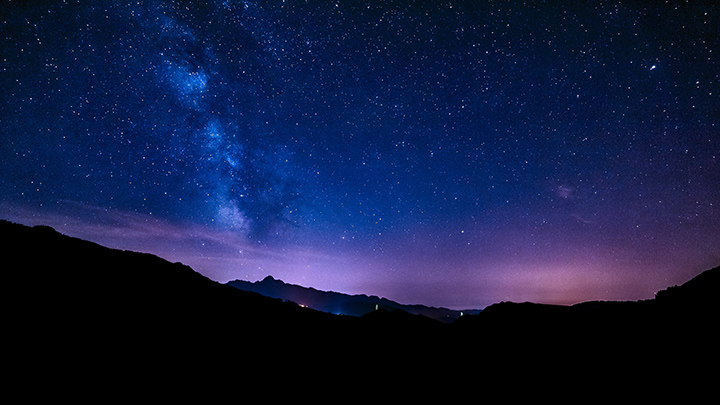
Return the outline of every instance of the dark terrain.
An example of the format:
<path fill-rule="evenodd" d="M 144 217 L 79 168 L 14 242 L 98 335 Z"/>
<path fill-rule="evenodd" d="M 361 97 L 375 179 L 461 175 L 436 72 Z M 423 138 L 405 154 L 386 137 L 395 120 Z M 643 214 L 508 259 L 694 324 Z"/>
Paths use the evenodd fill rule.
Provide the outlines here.
<path fill-rule="evenodd" d="M 367 386 L 412 384 L 412 393 L 421 394 L 424 390 L 497 389 L 497 383 L 527 387 L 536 384 L 603 390 L 642 385 L 654 393 L 683 381 L 702 387 L 717 378 L 718 299 L 720 268 L 708 270 L 684 284 L 658 292 L 655 299 L 633 302 L 588 302 L 570 306 L 504 302 L 489 306 L 477 315 L 466 315 L 450 323 L 400 310 L 379 309 L 359 317 L 334 315 L 212 281 L 180 263 L 171 263 L 153 255 L 109 249 L 90 242 L 65 236 L 46 226 L 29 227 L 0 220 L 4 275 L 7 365 L 19 381 L 73 379 L 73 384 L 61 384 L 64 391 L 81 383 L 116 388 L 120 381 L 128 389 L 155 384 L 158 378 L 233 382 L 249 388 L 253 381 L 285 381 L 298 376 L 319 385 L 331 382 Z"/>
<path fill-rule="evenodd" d="M 423 305 L 411 305 L 401 304 L 388 299 L 375 296 L 359 295 L 351 295 L 329 291 L 322 291 L 311 288 L 286 283 L 268 276 L 262 280 L 254 282 L 235 280 L 226 283 L 241 290 L 255 292 L 265 296 L 291 301 L 319 311 L 345 315 L 362 316 L 378 309 L 389 311 L 401 310 L 416 315 L 421 315 L 447 323 L 452 323 L 464 314 L 477 314 L 481 310 L 453 310 L 445 308 L 432 307 Z"/>

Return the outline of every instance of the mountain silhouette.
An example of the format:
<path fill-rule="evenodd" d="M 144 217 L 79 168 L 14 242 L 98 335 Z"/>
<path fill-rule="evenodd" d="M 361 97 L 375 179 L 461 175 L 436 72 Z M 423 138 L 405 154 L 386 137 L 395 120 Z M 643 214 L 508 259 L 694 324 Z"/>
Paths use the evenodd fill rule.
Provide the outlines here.
<path fill-rule="evenodd" d="M 322 291 L 311 288 L 290 284 L 275 279 L 271 276 L 267 276 L 263 280 L 252 282 L 237 280 L 230 281 L 226 284 L 241 290 L 255 292 L 265 296 L 291 301 L 320 311 L 343 315 L 360 316 L 370 313 L 379 309 L 383 309 L 388 311 L 401 310 L 411 314 L 420 315 L 447 323 L 451 323 L 458 319 L 462 314 L 476 314 L 481 310 L 465 310 L 461 311 L 420 305 L 411 305 L 401 304 L 381 297 L 364 295 L 352 295 L 328 291 Z"/>
<path fill-rule="evenodd" d="M 153 255 L 107 248 L 91 242 L 63 235 L 48 226 L 31 227 L 0 220 L 6 291 L 12 295 L 8 323 L 14 345 L 34 347 L 33 357 L 51 360 L 51 364 L 85 364 L 89 368 L 104 364 L 151 363 L 166 370 L 174 365 L 198 364 L 201 369 L 209 361 L 234 353 L 249 367 L 265 368 L 269 364 L 303 362 L 306 357 L 318 362 L 340 362 L 351 364 L 371 358 L 389 365 L 394 358 L 380 355 L 388 342 L 403 339 L 415 324 L 444 324 L 419 315 L 407 314 L 386 333 L 382 314 L 395 318 L 398 310 L 378 313 L 376 317 L 362 318 L 336 315 L 301 307 L 295 303 L 241 290 L 209 279 L 180 263 L 172 263 Z"/>
<path fill-rule="evenodd" d="M 568 306 L 505 302 L 494 304 L 475 314 L 462 316 L 453 322 L 443 322 L 422 314 L 385 306 L 358 316 L 338 315 L 301 306 L 289 300 L 269 297 L 210 280 L 181 263 L 173 263 L 149 254 L 112 249 L 61 234 L 48 226 L 27 226 L 0 220 L 4 284 L 6 369 L 13 371 L 13 382 L 44 385 L 45 392 L 77 394 L 79 384 L 106 392 L 131 393 L 157 386 L 159 377 L 170 382 L 167 390 L 188 389 L 200 382 L 219 384 L 241 384 L 248 389 L 258 383 L 289 384 L 299 378 L 307 384 L 328 383 L 387 389 L 425 399 L 425 389 L 444 387 L 442 392 L 466 394 L 460 381 L 486 392 L 523 388 L 534 393 L 560 385 L 592 393 L 628 391 L 647 399 L 647 379 L 658 393 L 665 387 L 693 387 L 692 393 L 714 386 L 717 375 L 712 365 L 718 360 L 718 293 L 720 267 L 705 271 L 682 285 L 659 291 L 653 299 L 623 302 L 594 301 Z M 279 280 L 265 279 L 262 283 L 281 285 Z"/>

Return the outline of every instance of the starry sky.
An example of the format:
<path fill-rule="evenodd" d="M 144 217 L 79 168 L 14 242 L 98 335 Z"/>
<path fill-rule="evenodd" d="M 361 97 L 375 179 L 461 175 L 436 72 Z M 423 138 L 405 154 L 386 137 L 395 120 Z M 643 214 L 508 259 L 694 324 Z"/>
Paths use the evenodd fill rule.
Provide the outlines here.
<path fill-rule="evenodd" d="M 462 1 L 254 0 L 26 1 L 4 0 L 0 15 L 0 218 L 29 225 L 47 224 L 66 234 L 117 248 L 142 251 L 187 264 L 216 281 L 263 279 L 266 275 L 317 289 L 382 296 L 402 303 L 477 309 L 502 300 L 568 304 L 591 300 L 631 300 L 652 298 L 654 293 L 720 264 L 720 3 L 713 1 Z"/>

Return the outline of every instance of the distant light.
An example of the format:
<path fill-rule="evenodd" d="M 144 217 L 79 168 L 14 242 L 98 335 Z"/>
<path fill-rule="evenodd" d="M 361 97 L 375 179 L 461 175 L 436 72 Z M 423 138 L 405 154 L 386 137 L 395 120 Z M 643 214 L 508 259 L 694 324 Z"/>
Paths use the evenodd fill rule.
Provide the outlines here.
<path fill-rule="evenodd" d="M 650 70 L 654 70 L 656 67 L 656 65 L 652 65 L 650 68 Z"/>

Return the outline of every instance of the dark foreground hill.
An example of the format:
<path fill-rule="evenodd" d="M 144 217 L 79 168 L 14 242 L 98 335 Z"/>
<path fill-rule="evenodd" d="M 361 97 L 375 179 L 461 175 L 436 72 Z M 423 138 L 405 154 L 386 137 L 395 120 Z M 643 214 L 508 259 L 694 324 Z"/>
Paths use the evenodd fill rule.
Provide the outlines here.
<path fill-rule="evenodd" d="M 295 303 L 267 297 L 212 281 L 180 263 L 172 263 L 152 255 L 106 248 L 91 242 L 65 236 L 46 226 L 29 227 L 0 220 L 6 312 L 6 332 L 10 347 L 21 347 L 19 367 L 35 370 L 39 361 L 49 373 L 68 373 L 67 369 L 115 371 L 130 366 L 133 373 L 165 373 L 183 370 L 194 376 L 210 367 L 220 367 L 254 376 L 273 375 L 294 376 L 312 371 L 316 377 L 354 375 L 360 363 L 388 369 L 404 365 L 403 355 L 416 357 L 412 342 L 419 336 L 429 337 L 447 325 L 429 318 L 400 312 L 379 311 L 367 317 L 340 316 L 301 307 Z"/>
<path fill-rule="evenodd" d="M 241 290 L 255 292 L 265 296 L 291 301 L 324 312 L 355 316 L 361 316 L 373 312 L 378 309 L 389 311 L 401 310 L 412 314 L 424 316 L 447 323 L 455 322 L 462 314 L 477 314 L 481 310 L 467 310 L 463 311 L 420 305 L 413 305 L 401 304 L 388 299 L 375 296 L 361 295 L 352 295 L 329 291 L 322 291 L 311 288 L 286 283 L 267 275 L 263 280 L 252 282 L 237 280 L 230 281 L 226 284 Z"/>
<path fill-rule="evenodd" d="M 361 317 L 332 315 L 215 282 L 178 263 L 172 263 L 148 254 L 109 249 L 90 242 L 69 237 L 43 226 L 29 227 L 0 220 L 2 247 L 6 366 L 20 382 L 53 381 L 43 389 L 64 392 L 91 386 L 117 392 L 130 392 L 168 380 L 173 389 L 189 389 L 188 380 L 240 385 L 248 391 L 258 382 L 288 383 L 299 378 L 307 384 L 345 383 L 364 392 L 391 388 L 409 395 L 436 389 L 448 393 L 465 386 L 485 392 L 501 387 L 555 384 L 612 389 L 639 384 L 637 378 L 650 379 L 656 392 L 667 381 L 691 380 L 702 388 L 718 371 L 706 367 L 717 360 L 718 278 L 720 268 L 709 270 L 683 285 L 658 292 L 656 299 L 637 302 L 592 302 L 566 307 L 526 303 L 500 303 L 489 307 L 477 315 L 465 316 L 450 324 L 402 311 L 376 310 Z"/>

